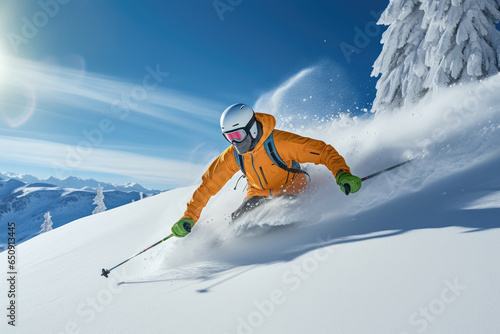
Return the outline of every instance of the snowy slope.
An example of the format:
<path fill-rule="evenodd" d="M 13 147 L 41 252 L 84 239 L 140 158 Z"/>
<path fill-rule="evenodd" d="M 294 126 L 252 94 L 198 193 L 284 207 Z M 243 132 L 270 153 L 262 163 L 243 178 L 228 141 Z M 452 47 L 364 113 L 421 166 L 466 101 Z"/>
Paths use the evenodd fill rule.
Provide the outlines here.
<path fill-rule="evenodd" d="M 252 220 L 228 226 L 228 217 L 244 196 L 241 186 L 234 192 L 237 175 L 209 204 L 192 234 L 183 239 L 171 239 L 113 271 L 109 280 L 99 276 L 101 268 L 109 268 L 167 235 L 173 222 L 180 217 L 195 187 L 178 189 L 77 221 L 36 237 L 19 246 L 18 325 L 14 330 L 2 320 L 1 333 L 350 333 L 492 333 L 499 333 L 500 268 L 496 263 L 500 248 L 500 175 L 500 98 L 497 93 L 499 77 L 484 83 L 452 89 L 438 100 L 398 114 L 353 119 L 345 115 L 323 123 L 293 124 L 299 132 L 330 141 L 345 157 L 357 174 L 365 175 L 409 157 L 421 156 L 415 162 L 391 173 L 366 182 L 359 194 L 345 196 L 338 190 L 331 175 L 319 166 L 308 166 L 313 178 L 310 192 L 299 202 L 289 206 L 277 201 L 257 212 Z M 475 96 L 473 112 L 464 113 L 458 106 Z M 280 126 L 286 126 L 291 119 L 283 116 Z M 442 110 L 457 112 L 445 119 Z M 6 291 L 6 280 L 1 280 L 0 289 Z M 0 262 L 6 264 L 6 255 L 3 251 Z"/>

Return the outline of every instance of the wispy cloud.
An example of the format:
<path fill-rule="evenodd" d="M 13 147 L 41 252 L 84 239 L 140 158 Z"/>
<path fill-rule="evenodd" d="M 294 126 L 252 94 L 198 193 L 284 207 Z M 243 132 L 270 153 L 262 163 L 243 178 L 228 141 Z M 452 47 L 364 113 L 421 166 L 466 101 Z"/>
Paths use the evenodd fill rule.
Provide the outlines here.
<path fill-rule="evenodd" d="M 144 67 L 143 76 L 138 82 L 129 82 L 103 75 L 85 72 L 84 59 L 76 59 L 72 68 L 20 59 L 3 57 L 2 62 L 2 79 L 0 83 L 0 128 L 4 128 L 0 141 L 0 156 L 2 160 L 41 168 L 53 167 L 55 176 L 69 176 L 81 171 L 112 174 L 126 176 L 138 181 L 145 180 L 175 187 L 193 183 L 194 179 L 203 171 L 205 161 L 185 162 L 180 159 L 188 159 L 193 147 L 184 147 L 184 155 L 158 156 L 169 151 L 180 151 L 183 137 L 192 134 L 211 136 L 213 131 L 207 124 L 216 122 L 225 106 L 217 102 L 180 91 L 167 88 L 169 77 L 167 65 L 153 64 Z M 101 122 L 110 119 L 114 130 L 102 137 L 93 138 L 100 143 L 94 143 L 83 133 L 100 130 Z M 130 132 L 138 129 L 148 136 L 138 143 L 131 139 Z M 48 124 L 53 131 L 45 131 L 43 126 Z M 164 145 L 171 145 L 176 148 L 165 148 Z"/>
<path fill-rule="evenodd" d="M 53 169 L 53 176 L 66 177 L 75 171 L 81 171 L 114 174 L 128 177 L 138 181 L 142 180 L 175 187 L 193 184 L 203 171 L 205 166 L 182 161 L 158 158 L 120 151 L 95 148 L 86 148 L 33 139 L 0 136 L 1 157 L 4 162 L 12 162 Z"/>
<path fill-rule="evenodd" d="M 0 94 L 7 89 L 24 91 L 29 90 L 34 92 L 38 101 L 45 101 L 68 107 L 65 112 L 70 112 L 83 109 L 104 115 L 125 118 L 130 113 L 138 113 L 169 124 L 183 124 L 186 116 L 196 117 L 198 119 L 212 119 L 218 116 L 224 106 L 213 101 L 190 95 L 180 91 L 165 88 L 169 74 L 167 65 L 155 64 L 145 66 L 143 78 L 136 83 L 132 83 L 102 75 L 85 72 L 84 65 L 79 68 L 66 68 L 54 65 L 13 58 L 5 58 L 3 62 L 5 67 L 3 75 L 10 79 L 0 82 Z M 8 102 L 11 108 L 17 103 L 4 94 L 1 102 L 4 106 Z"/>

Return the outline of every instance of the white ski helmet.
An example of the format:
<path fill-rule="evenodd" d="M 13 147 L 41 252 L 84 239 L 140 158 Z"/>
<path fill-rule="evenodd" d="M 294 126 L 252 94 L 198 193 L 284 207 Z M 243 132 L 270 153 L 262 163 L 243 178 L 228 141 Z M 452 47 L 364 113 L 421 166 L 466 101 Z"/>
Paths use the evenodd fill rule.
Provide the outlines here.
<path fill-rule="evenodd" d="M 239 154 L 243 154 L 249 151 L 258 137 L 259 132 L 259 128 L 256 120 L 254 111 L 251 108 L 244 104 L 234 104 L 226 109 L 221 116 L 220 123 L 222 133 L 226 139 L 228 141 L 235 147 Z"/>

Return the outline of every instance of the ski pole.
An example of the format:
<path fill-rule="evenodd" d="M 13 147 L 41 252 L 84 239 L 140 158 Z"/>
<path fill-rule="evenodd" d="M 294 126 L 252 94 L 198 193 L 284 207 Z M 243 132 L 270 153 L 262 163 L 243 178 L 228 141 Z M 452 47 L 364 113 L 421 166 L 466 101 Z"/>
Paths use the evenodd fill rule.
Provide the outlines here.
<path fill-rule="evenodd" d="M 361 181 L 365 181 L 381 174 L 392 170 L 402 166 L 414 160 L 415 159 L 412 159 L 408 160 L 393 166 L 377 172 L 361 178 Z M 350 194 L 351 188 L 349 184 L 344 184 L 345 194 L 348 195 Z"/>
<path fill-rule="evenodd" d="M 152 245 L 140 252 L 134 255 L 117 265 L 108 270 L 107 270 L 103 268 L 101 276 L 108 278 L 108 274 L 114 269 L 127 262 L 133 258 L 139 255 L 156 246 L 164 241 L 165 241 L 173 236 L 173 234 L 170 234 L 170 235 Z"/>

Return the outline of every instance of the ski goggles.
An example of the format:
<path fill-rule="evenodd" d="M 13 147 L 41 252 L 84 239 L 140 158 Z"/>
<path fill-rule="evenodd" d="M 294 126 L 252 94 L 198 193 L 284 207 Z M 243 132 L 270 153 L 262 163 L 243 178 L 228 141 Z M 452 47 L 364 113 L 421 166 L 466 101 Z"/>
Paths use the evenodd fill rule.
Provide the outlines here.
<path fill-rule="evenodd" d="M 254 115 L 253 117 L 250 121 L 245 127 L 241 128 L 231 131 L 227 132 L 223 132 L 223 136 L 231 143 L 234 141 L 235 142 L 241 142 L 245 140 L 249 134 L 257 130 L 253 127 L 256 127 L 256 120 Z"/>
<path fill-rule="evenodd" d="M 238 142 L 242 142 L 247 136 L 248 135 L 245 129 L 239 129 L 231 132 L 223 133 L 224 137 L 230 142 L 234 142 L 232 141 Z"/>

